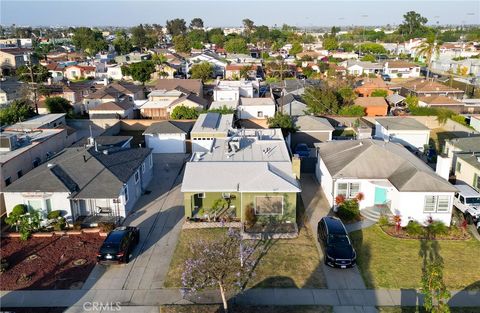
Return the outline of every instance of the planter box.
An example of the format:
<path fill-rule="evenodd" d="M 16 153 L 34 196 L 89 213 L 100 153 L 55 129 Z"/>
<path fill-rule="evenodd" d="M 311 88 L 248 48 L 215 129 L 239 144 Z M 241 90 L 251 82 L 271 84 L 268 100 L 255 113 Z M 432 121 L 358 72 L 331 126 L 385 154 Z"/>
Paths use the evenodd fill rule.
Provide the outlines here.
<path fill-rule="evenodd" d="M 94 228 L 87 228 L 80 230 L 84 233 L 96 233 L 100 232 L 100 228 L 96 227 Z"/>
<path fill-rule="evenodd" d="M 51 237 L 55 234 L 52 232 L 40 232 L 36 233 L 33 233 L 31 236 L 35 238 L 46 238 Z"/>

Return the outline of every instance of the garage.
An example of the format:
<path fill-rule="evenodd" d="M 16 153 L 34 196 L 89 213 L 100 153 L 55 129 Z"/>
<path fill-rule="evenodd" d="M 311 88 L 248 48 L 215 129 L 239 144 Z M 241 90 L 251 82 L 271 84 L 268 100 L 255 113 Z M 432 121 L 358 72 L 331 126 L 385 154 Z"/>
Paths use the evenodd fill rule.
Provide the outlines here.
<path fill-rule="evenodd" d="M 291 143 L 291 147 L 293 151 L 299 143 L 303 143 L 307 144 L 311 148 L 313 148 L 315 143 L 323 142 L 327 141 L 332 140 L 332 135 L 334 128 L 327 119 L 319 117 L 309 115 L 297 116 L 293 118 L 297 131 L 292 134 Z"/>
<path fill-rule="evenodd" d="M 145 138 L 146 147 L 153 149 L 153 153 L 187 153 L 186 142 L 193 124 L 190 122 L 162 121 L 153 124 L 145 130 L 143 134 Z"/>

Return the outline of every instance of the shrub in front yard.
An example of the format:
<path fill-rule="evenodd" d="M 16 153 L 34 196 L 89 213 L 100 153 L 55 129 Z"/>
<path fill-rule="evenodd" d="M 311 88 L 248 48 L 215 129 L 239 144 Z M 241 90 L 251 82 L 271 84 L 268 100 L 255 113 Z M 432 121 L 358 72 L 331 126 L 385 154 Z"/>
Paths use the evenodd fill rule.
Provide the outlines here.
<path fill-rule="evenodd" d="M 20 217 L 27 213 L 27 206 L 23 204 L 17 204 L 12 210 L 5 220 L 6 223 L 11 226 L 15 226 L 17 231 L 18 231 L 18 227 L 20 223 Z"/>
<path fill-rule="evenodd" d="M 251 227 L 255 225 L 257 221 L 257 217 L 254 210 L 253 205 L 251 205 L 251 204 L 247 206 L 245 212 L 245 217 L 246 225 L 247 227 Z"/>
<path fill-rule="evenodd" d="M 426 228 L 427 236 L 429 238 L 434 238 L 438 235 L 443 235 L 448 233 L 449 229 L 442 221 L 435 221 L 431 219 L 430 219 Z"/>
<path fill-rule="evenodd" d="M 388 226 L 390 223 L 388 216 L 384 215 L 381 215 L 379 219 L 378 223 L 381 227 Z"/>
<path fill-rule="evenodd" d="M 337 214 L 342 220 L 347 221 L 351 221 L 358 220 L 358 219 L 360 215 L 359 205 L 357 199 L 348 199 L 350 200 L 345 200 L 338 208 Z"/>
<path fill-rule="evenodd" d="M 20 239 L 23 240 L 27 240 L 33 232 L 39 231 L 40 227 L 41 217 L 39 212 L 34 210 L 32 210 L 32 211 L 21 216 L 20 215 L 19 224 Z"/>
<path fill-rule="evenodd" d="M 54 211 L 50 211 L 47 215 L 47 218 L 50 219 L 56 219 L 60 217 L 61 215 L 61 211 L 59 210 L 52 210 Z"/>
<path fill-rule="evenodd" d="M 102 222 L 98 224 L 98 226 L 101 230 L 102 232 L 107 233 L 108 233 L 114 230 L 116 226 L 115 223 L 103 222 Z"/>
<path fill-rule="evenodd" d="M 414 237 L 423 235 L 424 233 L 424 229 L 422 225 L 416 221 L 410 221 L 405 228 L 405 230 L 407 233 L 409 235 Z"/>

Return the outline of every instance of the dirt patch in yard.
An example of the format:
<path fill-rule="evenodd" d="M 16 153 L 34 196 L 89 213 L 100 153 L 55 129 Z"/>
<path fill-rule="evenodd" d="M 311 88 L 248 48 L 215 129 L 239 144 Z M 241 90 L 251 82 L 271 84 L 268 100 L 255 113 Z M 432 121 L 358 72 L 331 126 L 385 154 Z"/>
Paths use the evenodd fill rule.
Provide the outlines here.
<path fill-rule="evenodd" d="M 35 289 L 63 289 L 78 288 L 79 282 L 84 282 L 96 263 L 96 255 L 100 246 L 104 239 L 97 234 L 84 234 L 73 236 L 56 236 L 48 238 L 31 238 L 26 241 L 22 241 L 18 238 L 1 238 L 1 257 L 7 260 L 8 264 L 8 270 L 0 275 L 1 286 L 0 290 Z"/>

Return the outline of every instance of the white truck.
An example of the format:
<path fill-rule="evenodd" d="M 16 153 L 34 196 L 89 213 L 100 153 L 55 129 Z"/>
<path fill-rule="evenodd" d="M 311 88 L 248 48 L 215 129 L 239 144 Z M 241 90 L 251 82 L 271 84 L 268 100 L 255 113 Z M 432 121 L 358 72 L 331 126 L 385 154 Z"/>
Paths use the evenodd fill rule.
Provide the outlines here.
<path fill-rule="evenodd" d="M 478 192 L 468 185 L 464 184 L 455 185 L 458 191 L 455 195 L 453 203 L 455 207 L 463 213 L 468 223 L 470 224 L 474 223 L 478 229 L 480 226 L 480 193 Z"/>

